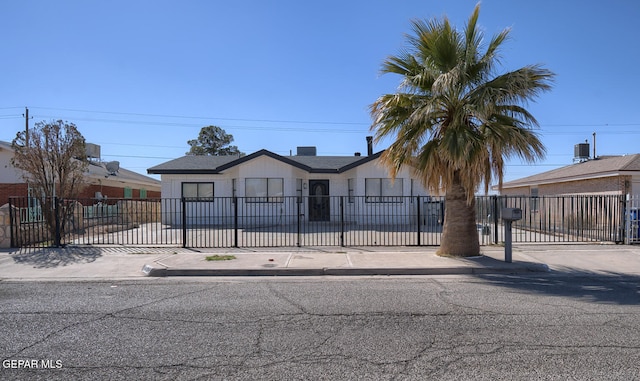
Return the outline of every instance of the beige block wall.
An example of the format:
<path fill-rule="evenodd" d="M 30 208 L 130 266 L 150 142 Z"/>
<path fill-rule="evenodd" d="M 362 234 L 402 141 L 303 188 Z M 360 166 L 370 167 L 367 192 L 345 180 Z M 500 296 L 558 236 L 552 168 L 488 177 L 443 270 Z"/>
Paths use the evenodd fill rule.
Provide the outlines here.
<path fill-rule="evenodd" d="M 551 184 L 544 184 L 538 185 L 538 196 L 570 194 L 624 194 L 628 193 L 631 180 L 631 176 L 618 176 L 614 177 L 610 177 L 562 182 Z M 537 186 L 525 186 L 526 187 L 517 187 L 505 189 L 500 193 L 503 195 L 515 196 L 523 195 L 530 196 L 530 189 Z"/>
<path fill-rule="evenodd" d="M 11 245 L 11 230 L 9 210 L 9 204 L 4 204 L 0 209 L 0 248 L 9 248 Z"/>

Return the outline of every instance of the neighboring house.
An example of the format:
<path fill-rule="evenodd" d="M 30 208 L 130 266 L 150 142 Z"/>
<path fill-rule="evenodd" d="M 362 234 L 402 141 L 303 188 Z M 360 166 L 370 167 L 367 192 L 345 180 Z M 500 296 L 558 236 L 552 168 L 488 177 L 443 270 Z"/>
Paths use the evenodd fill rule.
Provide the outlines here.
<path fill-rule="evenodd" d="M 599 240 L 621 242 L 640 242 L 640 231 L 638 227 L 638 203 L 636 195 L 640 194 L 640 153 L 620 156 L 600 156 L 594 159 L 586 155 L 578 158 L 580 162 L 531 176 L 504 183 L 500 195 L 507 196 L 504 200 L 505 206 L 521 208 L 523 219 L 517 223 L 521 229 L 527 229 L 533 232 L 546 234 L 547 239 L 555 239 L 565 234 L 575 237 L 594 237 Z"/>
<path fill-rule="evenodd" d="M 175 199 L 184 198 L 193 201 L 204 198 L 240 197 L 244 203 L 255 205 L 252 213 L 259 214 L 258 208 L 268 209 L 270 205 L 279 205 L 279 213 L 290 216 L 297 214 L 289 209 L 301 206 L 290 205 L 287 199 L 310 197 L 300 213 L 309 221 L 328 221 L 335 218 L 337 206 L 329 201 L 336 198 L 323 196 L 343 196 L 347 209 L 356 207 L 372 209 L 385 207 L 391 215 L 395 209 L 408 209 L 415 199 L 405 196 L 425 196 L 429 194 L 418 179 L 412 178 L 409 169 L 403 170 L 394 180 L 390 178 L 388 170 L 378 162 L 382 152 L 373 154 L 369 145 L 369 156 L 361 156 L 357 153 L 353 156 L 316 156 L 316 147 L 299 147 L 296 156 L 282 156 L 264 149 L 242 157 L 234 156 L 185 156 L 148 169 L 148 173 L 161 175 L 162 199 Z M 175 215 L 174 221 L 164 221 L 168 223 L 177 223 Z M 368 214 L 363 210 L 362 215 Z"/>
<path fill-rule="evenodd" d="M 146 198 L 160 198 L 160 182 L 153 178 L 121 168 L 116 162 L 104 163 L 97 160 L 91 160 L 85 176 L 85 182 L 86 186 L 82 191 L 79 198 L 131 198 L 135 199 Z M 14 167 L 11 163 L 14 152 L 9 142 L 0 141 L 0 180 L 0 206 L 8 203 L 9 197 L 29 195 L 29 187 L 22 175 L 22 171 Z M 91 145 L 94 149 L 98 146 Z"/>
<path fill-rule="evenodd" d="M 602 156 L 531 176 L 503 183 L 502 195 L 519 196 L 538 196 L 583 194 L 612 195 L 640 194 L 640 154 L 619 156 Z"/>

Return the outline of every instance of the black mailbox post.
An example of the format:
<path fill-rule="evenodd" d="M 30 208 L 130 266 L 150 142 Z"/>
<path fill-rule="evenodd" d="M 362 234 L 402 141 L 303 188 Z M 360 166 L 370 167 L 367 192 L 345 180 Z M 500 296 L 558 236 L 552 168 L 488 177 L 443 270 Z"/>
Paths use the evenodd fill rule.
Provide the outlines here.
<path fill-rule="evenodd" d="M 504 222 L 505 226 L 505 262 L 510 263 L 512 262 L 512 221 L 522 220 L 522 210 L 519 208 L 503 208 L 501 211 L 502 218 Z"/>

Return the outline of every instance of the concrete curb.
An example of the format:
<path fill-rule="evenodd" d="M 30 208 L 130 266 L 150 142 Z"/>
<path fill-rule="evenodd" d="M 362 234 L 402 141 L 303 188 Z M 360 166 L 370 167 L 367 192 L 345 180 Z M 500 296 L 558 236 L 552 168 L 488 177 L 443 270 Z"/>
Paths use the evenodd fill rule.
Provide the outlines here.
<path fill-rule="evenodd" d="M 492 274 L 517 274 L 535 272 L 549 272 L 548 266 L 543 264 L 527 264 L 523 266 L 518 265 L 501 267 L 452 267 L 430 268 L 281 268 L 259 269 L 187 269 L 155 268 L 151 265 L 145 265 L 142 270 L 145 275 L 151 277 L 194 276 L 372 276 L 377 275 L 381 276 L 406 275 L 469 275 Z"/>

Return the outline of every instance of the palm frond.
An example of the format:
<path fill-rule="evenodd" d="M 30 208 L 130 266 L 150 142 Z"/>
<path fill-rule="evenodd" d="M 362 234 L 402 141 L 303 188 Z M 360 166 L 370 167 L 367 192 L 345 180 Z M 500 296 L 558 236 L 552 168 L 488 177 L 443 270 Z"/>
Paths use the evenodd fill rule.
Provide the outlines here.
<path fill-rule="evenodd" d="M 496 69 L 500 59 L 500 48 L 511 32 L 508 28 L 491 37 L 485 48 L 483 32 L 478 28 L 479 4 L 468 20 L 462 33 L 452 27 L 448 19 L 414 20 L 411 24 L 413 34 L 407 35 L 408 46 L 397 55 L 388 57 L 382 65 L 382 73 L 398 74 L 402 77 L 398 93 L 382 95 L 370 107 L 376 141 L 390 137 L 395 139 L 383 155 L 383 160 L 394 177 L 404 165 L 410 165 L 426 186 L 433 190 L 446 189 L 455 183 L 464 187 L 468 200 L 472 199 L 480 183 L 484 183 L 486 192 L 490 183 L 496 179 L 501 187 L 507 158 L 518 157 L 530 163 L 541 158 L 546 152 L 537 134 L 531 127 L 537 126 L 537 120 L 524 108 L 525 104 L 551 88 L 555 74 L 539 65 L 529 65 L 514 71 L 496 75 Z"/>

